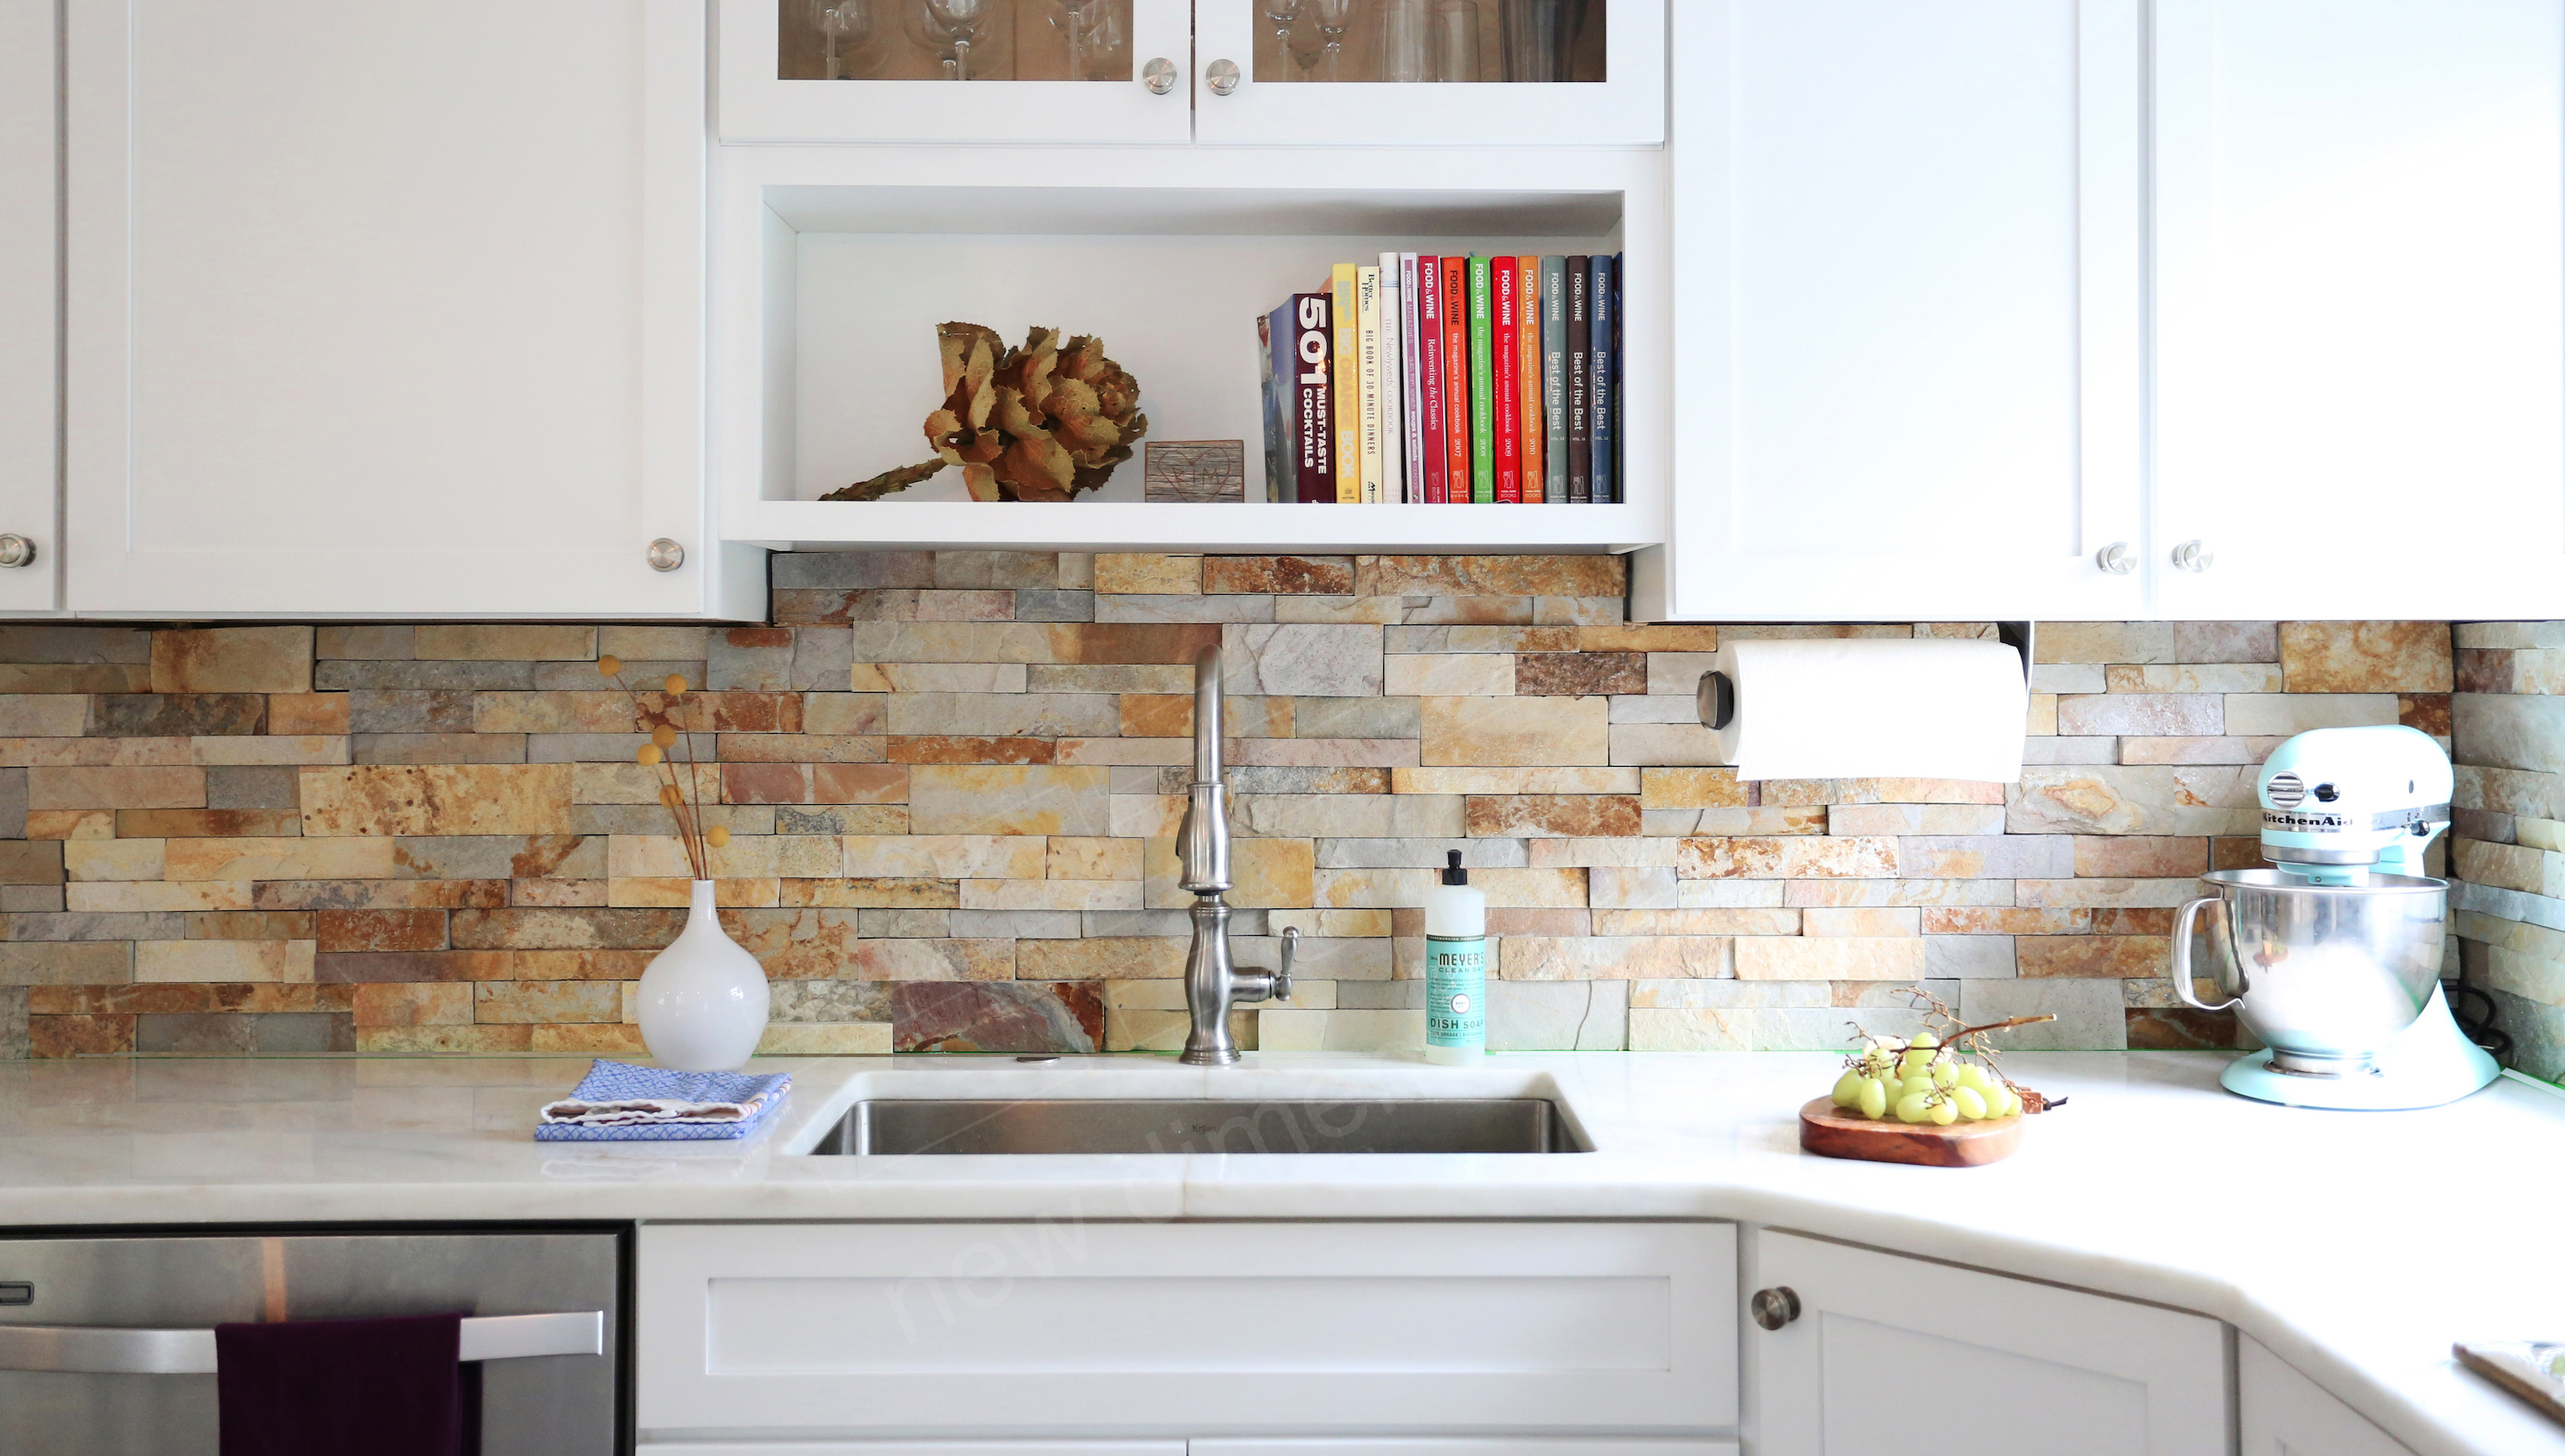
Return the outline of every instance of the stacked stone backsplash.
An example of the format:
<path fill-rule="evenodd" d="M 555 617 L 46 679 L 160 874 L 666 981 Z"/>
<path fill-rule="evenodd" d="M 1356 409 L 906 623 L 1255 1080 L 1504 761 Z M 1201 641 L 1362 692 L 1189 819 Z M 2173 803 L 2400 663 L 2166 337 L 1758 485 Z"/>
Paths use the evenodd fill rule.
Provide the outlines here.
<path fill-rule="evenodd" d="M 2404 721 L 2446 735 L 2452 659 L 2447 623 L 2043 623 L 2021 785 L 1892 780 L 1738 782 L 1693 718 L 1693 685 L 1723 635 L 1992 635 L 1991 624 L 1626 625 L 1617 557 L 1226 557 L 946 552 L 776 556 L 773 625 L 267 625 L 197 629 L 21 623 L 0 638 L 0 1052 L 51 1057 L 99 1053 L 638 1053 L 630 985 L 683 921 L 684 869 L 621 696 L 603 689 L 594 658 L 616 653 L 636 684 L 676 672 L 706 686 L 693 739 L 735 839 L 715 855 L 728 924 L 775 982 L 774 1052 L 1171 1050 L 1181 1043 L 1185 922 L 1171 848 L 1189 765 L 1191 658 L 1209 643 L 1228 648 L 1240 959 L 1270 965 L 1283 928 L 1304 932 L 1295 1000 L 1239 1014 L 1242 1042 L 1274 1049 L 1399 1047 L 1421 1040 L 1419 895 L 1448 849 L 1464 850 L 1500 941 L 1490 1035 L 1500 1049 L 1832 1047 L 1853 1019 L 1880 1031 L 1909 1026 L 1918 982 L 1973 1019 L 2057 1012 L 2018 1044 L 2097 1048 L 2229 1045 L 2232 1024 L 2165 1006 L 2169 919 L 2201 869 L 2255 860 L 2252 769 L 2281 735 L 2320 724 Z"/>
<path fill-rule="evenodd" d="M 2565 622 L 2462 623 L 2455 628 L 2457 695 L 2453 698 L 2454 790 L 2452 870 L 2466 881 L 2455 888 L 2454 918 L 2465 981 L 2485 991 L 2496 1004 L 2496 1025 L 2513 1040 L 2509 1064 L 2546 1080 L 2565 1082 Z"/>

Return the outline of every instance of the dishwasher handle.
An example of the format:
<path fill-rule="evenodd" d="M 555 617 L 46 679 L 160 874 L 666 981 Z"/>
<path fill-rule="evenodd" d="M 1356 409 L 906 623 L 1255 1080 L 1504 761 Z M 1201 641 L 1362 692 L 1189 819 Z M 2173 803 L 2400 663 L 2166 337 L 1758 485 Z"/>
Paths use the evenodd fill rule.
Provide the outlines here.
<path fill-rule="evenodd" d="M 217 1369 L 215 1335 L 213 1329 L 162 1329 L 0 1324 L 0 1371 L 155 1374 L 210 1374 Z M 603 1353 L 603 1312 L 589 1311 L 493 1317 L 465 1317 L 460 1324 L 459 1359 L 469 1361 L 552 1355 L 595 1355 Z"/>

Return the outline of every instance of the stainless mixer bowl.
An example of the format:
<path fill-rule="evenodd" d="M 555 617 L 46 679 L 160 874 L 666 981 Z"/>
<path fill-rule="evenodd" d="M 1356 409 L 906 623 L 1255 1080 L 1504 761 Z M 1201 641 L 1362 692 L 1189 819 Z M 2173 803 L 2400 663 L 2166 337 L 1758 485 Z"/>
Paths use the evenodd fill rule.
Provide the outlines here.
<path fill-rule="evenodd" d="M 2233 869 L 2200 876 L 2210 893 L 2183 905 L 2174 930 L 2172 978 L 2179 999 L 2201 1011 L 2232 1010 L 2271 1051 L 2270 1064 L 2275 1071 L 2316 1076 L 2365 1075 L 2375 1054 L 2416 1020 L 2437 986 L 2447 926 L 2447 881 L 2374 872 L 2363 886 L 2312 885 L 2271 869 Z M 2226 1000 L 2214 1006 L 2198 1000 L 2194 987 L 2194 926 L 2204 911 L 2213 911 L 2206 937 L 2218 951 L 2214 973 Z"/>

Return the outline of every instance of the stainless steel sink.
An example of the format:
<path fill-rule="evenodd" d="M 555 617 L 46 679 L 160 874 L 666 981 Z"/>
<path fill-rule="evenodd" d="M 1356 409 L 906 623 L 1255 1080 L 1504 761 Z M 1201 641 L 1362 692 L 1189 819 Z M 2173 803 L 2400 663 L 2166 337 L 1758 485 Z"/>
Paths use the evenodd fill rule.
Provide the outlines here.
<path fill-rule="evenodd" d="M 1553 1153 L 1590 1151 L 1554 1102 L 1539 1097 L 1319 1100 L 1086 1099 L 998 1100 L 873 1099 L 855 1103 L 811 1151 L 819 1155 L 1079 1154 L 1210 1153 L 1255 1154 L 1333 1153 Z"/>

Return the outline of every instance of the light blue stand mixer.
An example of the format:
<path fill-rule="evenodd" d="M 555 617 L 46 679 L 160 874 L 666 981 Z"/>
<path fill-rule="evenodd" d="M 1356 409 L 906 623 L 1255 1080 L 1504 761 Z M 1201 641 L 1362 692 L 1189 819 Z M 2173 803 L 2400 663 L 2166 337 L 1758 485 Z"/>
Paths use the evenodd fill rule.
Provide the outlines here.
<path fill-rule="evenodd" d="M 2267 1049 L 2236 1059 L 2220 1077 L 2224 1088 L 2248 1097 L 2291 1105 L 2348 1109 L 2399 1109 L 2439 1105 L 2469 1094 L 2500 1075 L 2496 1063 L 2460 1033 L 2438 984 L 2448 923 L 2448 883 L 2423 874 L 2425 850 L 2449 822 L 2453 772 L 2435 740 L 2409 727 L 2315 729 L 2287 740 L 2268 760 L 2257 779 L 2263 854 L 2276 868 L 2220 870 L 2201 876 L 2210 893 L 2183 905 L 2174 928 L 2172 978 L 2177 997 L 2197 1010 L 2232 1010 Z M 2193 936 L 2206 911 L 2215 977 L 2225 1001 L 2204 1004 L 2194 991 Z"/>

